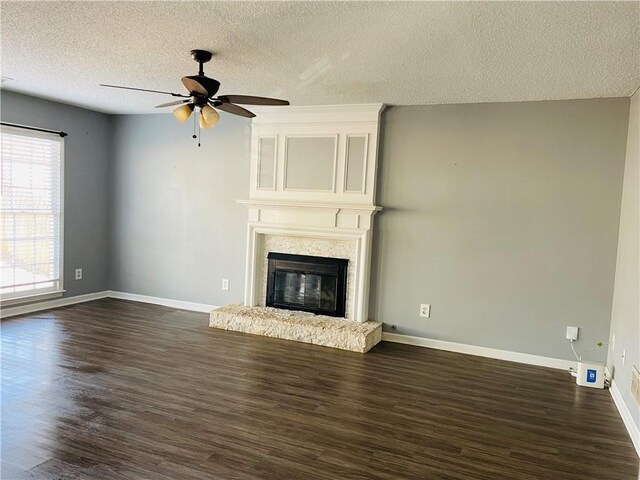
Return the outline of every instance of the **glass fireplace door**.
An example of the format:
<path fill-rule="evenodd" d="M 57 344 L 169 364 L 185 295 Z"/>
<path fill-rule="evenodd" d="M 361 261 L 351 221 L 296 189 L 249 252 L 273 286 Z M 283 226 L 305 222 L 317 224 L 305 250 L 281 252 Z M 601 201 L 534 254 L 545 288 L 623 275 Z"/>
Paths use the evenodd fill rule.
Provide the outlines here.
<path fill-rule="evenodd" d="M 337 278 L 333 276 L 304 273 L 281 271 L 277 271 L 275 276 L 274 295 L 274 304 L 296 306 L 312 309 L 331 311 L 336 310 L 337 292 Z"/>
<path fill-rule="evenodd" d="M 345 317 L 345 310 L 348 260 L 324 257 L 319 257 L 269 252 L 268 257 L 267 292 L 266 305 L 272 307 L 305 311 L 325 315 Z"/>

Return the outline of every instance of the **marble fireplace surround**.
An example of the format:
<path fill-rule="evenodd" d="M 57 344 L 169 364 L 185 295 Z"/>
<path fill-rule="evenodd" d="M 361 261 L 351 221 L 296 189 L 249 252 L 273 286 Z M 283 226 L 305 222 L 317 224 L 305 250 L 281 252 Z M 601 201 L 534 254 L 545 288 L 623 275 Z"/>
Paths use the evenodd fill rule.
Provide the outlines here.
<path fill-rule="evenodd" d="M 379 104 L 303 107 L 267 107 L 254 109 L 257 115 L 252 121 L 250 184 L 249 200 L 237 200 L 248 208 L 248 219 L 244 307 L 265 307 L 266 291 L 267 253 L 275 252 L 348 259 L 346 319 L 359 322 L 368 322 L 369 284 L 373 218 L 382 208 L 374 204 L 377 172 L 379 121 L 384 105 Z"/>
<path fill-rule="evenodd" d="M 345 259 L 349 261 L 347 268 L 345 318 L 351 319 L 353 314 L 352 302 L 353 296 L 354 272 L 357 259 L 357 242 L 348 240 L 338 240 L 331 238 L 324 238 L 265 234 L 260 237 L 263 264 L 256 267 L 262 267 L 262 283 L 258 286 L 261 292 L 260 305 L 266 305 L 268 273 L 268 254 L 271 252 L 341 259 Z"/>

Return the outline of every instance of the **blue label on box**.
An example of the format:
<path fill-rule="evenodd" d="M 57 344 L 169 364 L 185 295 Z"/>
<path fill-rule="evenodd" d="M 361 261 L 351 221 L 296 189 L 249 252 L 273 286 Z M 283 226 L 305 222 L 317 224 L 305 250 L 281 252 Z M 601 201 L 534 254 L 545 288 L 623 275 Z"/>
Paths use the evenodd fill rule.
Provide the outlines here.
<path fill-rule="evenodd" d="M 597 371 L 593 369 L 587 369 L 587 380 L 585 380 L 589 383 L 595 383 L 596 381 Z"/>

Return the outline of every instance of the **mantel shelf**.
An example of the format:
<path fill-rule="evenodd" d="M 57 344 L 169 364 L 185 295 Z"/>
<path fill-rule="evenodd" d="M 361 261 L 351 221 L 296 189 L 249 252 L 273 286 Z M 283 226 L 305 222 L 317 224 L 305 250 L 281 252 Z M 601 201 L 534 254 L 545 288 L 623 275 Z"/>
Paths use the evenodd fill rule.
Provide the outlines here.
<path fill-rule="evenodd" d="M 381 206 L 369 205 L 348 204 L 311 202 L 298 202 L 271 200 L 236 200 L 237 203 L 245 205 L 248 208 L 263 208 L 292 209 L 315 209 L 330 210 L 336 212 L 343 210 L 367 212 L 371 214 L 377 213 L 383 209 Z"/>

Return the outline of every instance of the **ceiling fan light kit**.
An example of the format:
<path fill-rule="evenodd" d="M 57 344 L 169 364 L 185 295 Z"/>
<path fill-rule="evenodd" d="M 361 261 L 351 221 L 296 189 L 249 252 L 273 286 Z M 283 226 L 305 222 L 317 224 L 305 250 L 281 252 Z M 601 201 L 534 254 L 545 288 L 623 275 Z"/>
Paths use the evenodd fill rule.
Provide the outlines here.
<path fill-rule="evenodd" d="M 190 104 L 186 104 L 188 105 L 183 105 L 173 110 L 173 113 L 176 118 L 181 124 L 185 123 L 192 113 L 194 109 L 194 105 Z"/>
<path fill-rule="evenodd" d="M 208 105 L 201 108 L 201 116 L 204 120 L 209 126 L 214 126 L 218 121 L 220 117 L 219 113 L 212 107 Z"/>
<path fill-rule="evenodd" d="M 199 70 L 197 75 L 182 77 L 181 81 L 189 93 L 188 95 L 168 92 L 113 85 L 101 84 L 106 87 L 165 94 L 177 97 L 182 97 L 183 99 L 157 105 L 156 108 L 160 108 L 177 105 L 181 105 L 172 111 L 179 123 L 185 123 L 196 107 L 200 109 L 200 114 L 198 118 L 198 123 L 201 129 L 211 128 L 217 124 L 220 116 L 216 109 L 247 118 L 254 118 L 255 114 L 236 104 L 261 105 L 271 105 L 276 106 L 289 105 L 289 101 L 264 97 L 241 95 L 226 95 L 215 97 L 221 84 L 217 80 L 204 76 L 203 65 L 211 60 L 213 54 L 205 50 L 191 50 L 191 56 L 199 65 Z"/>

